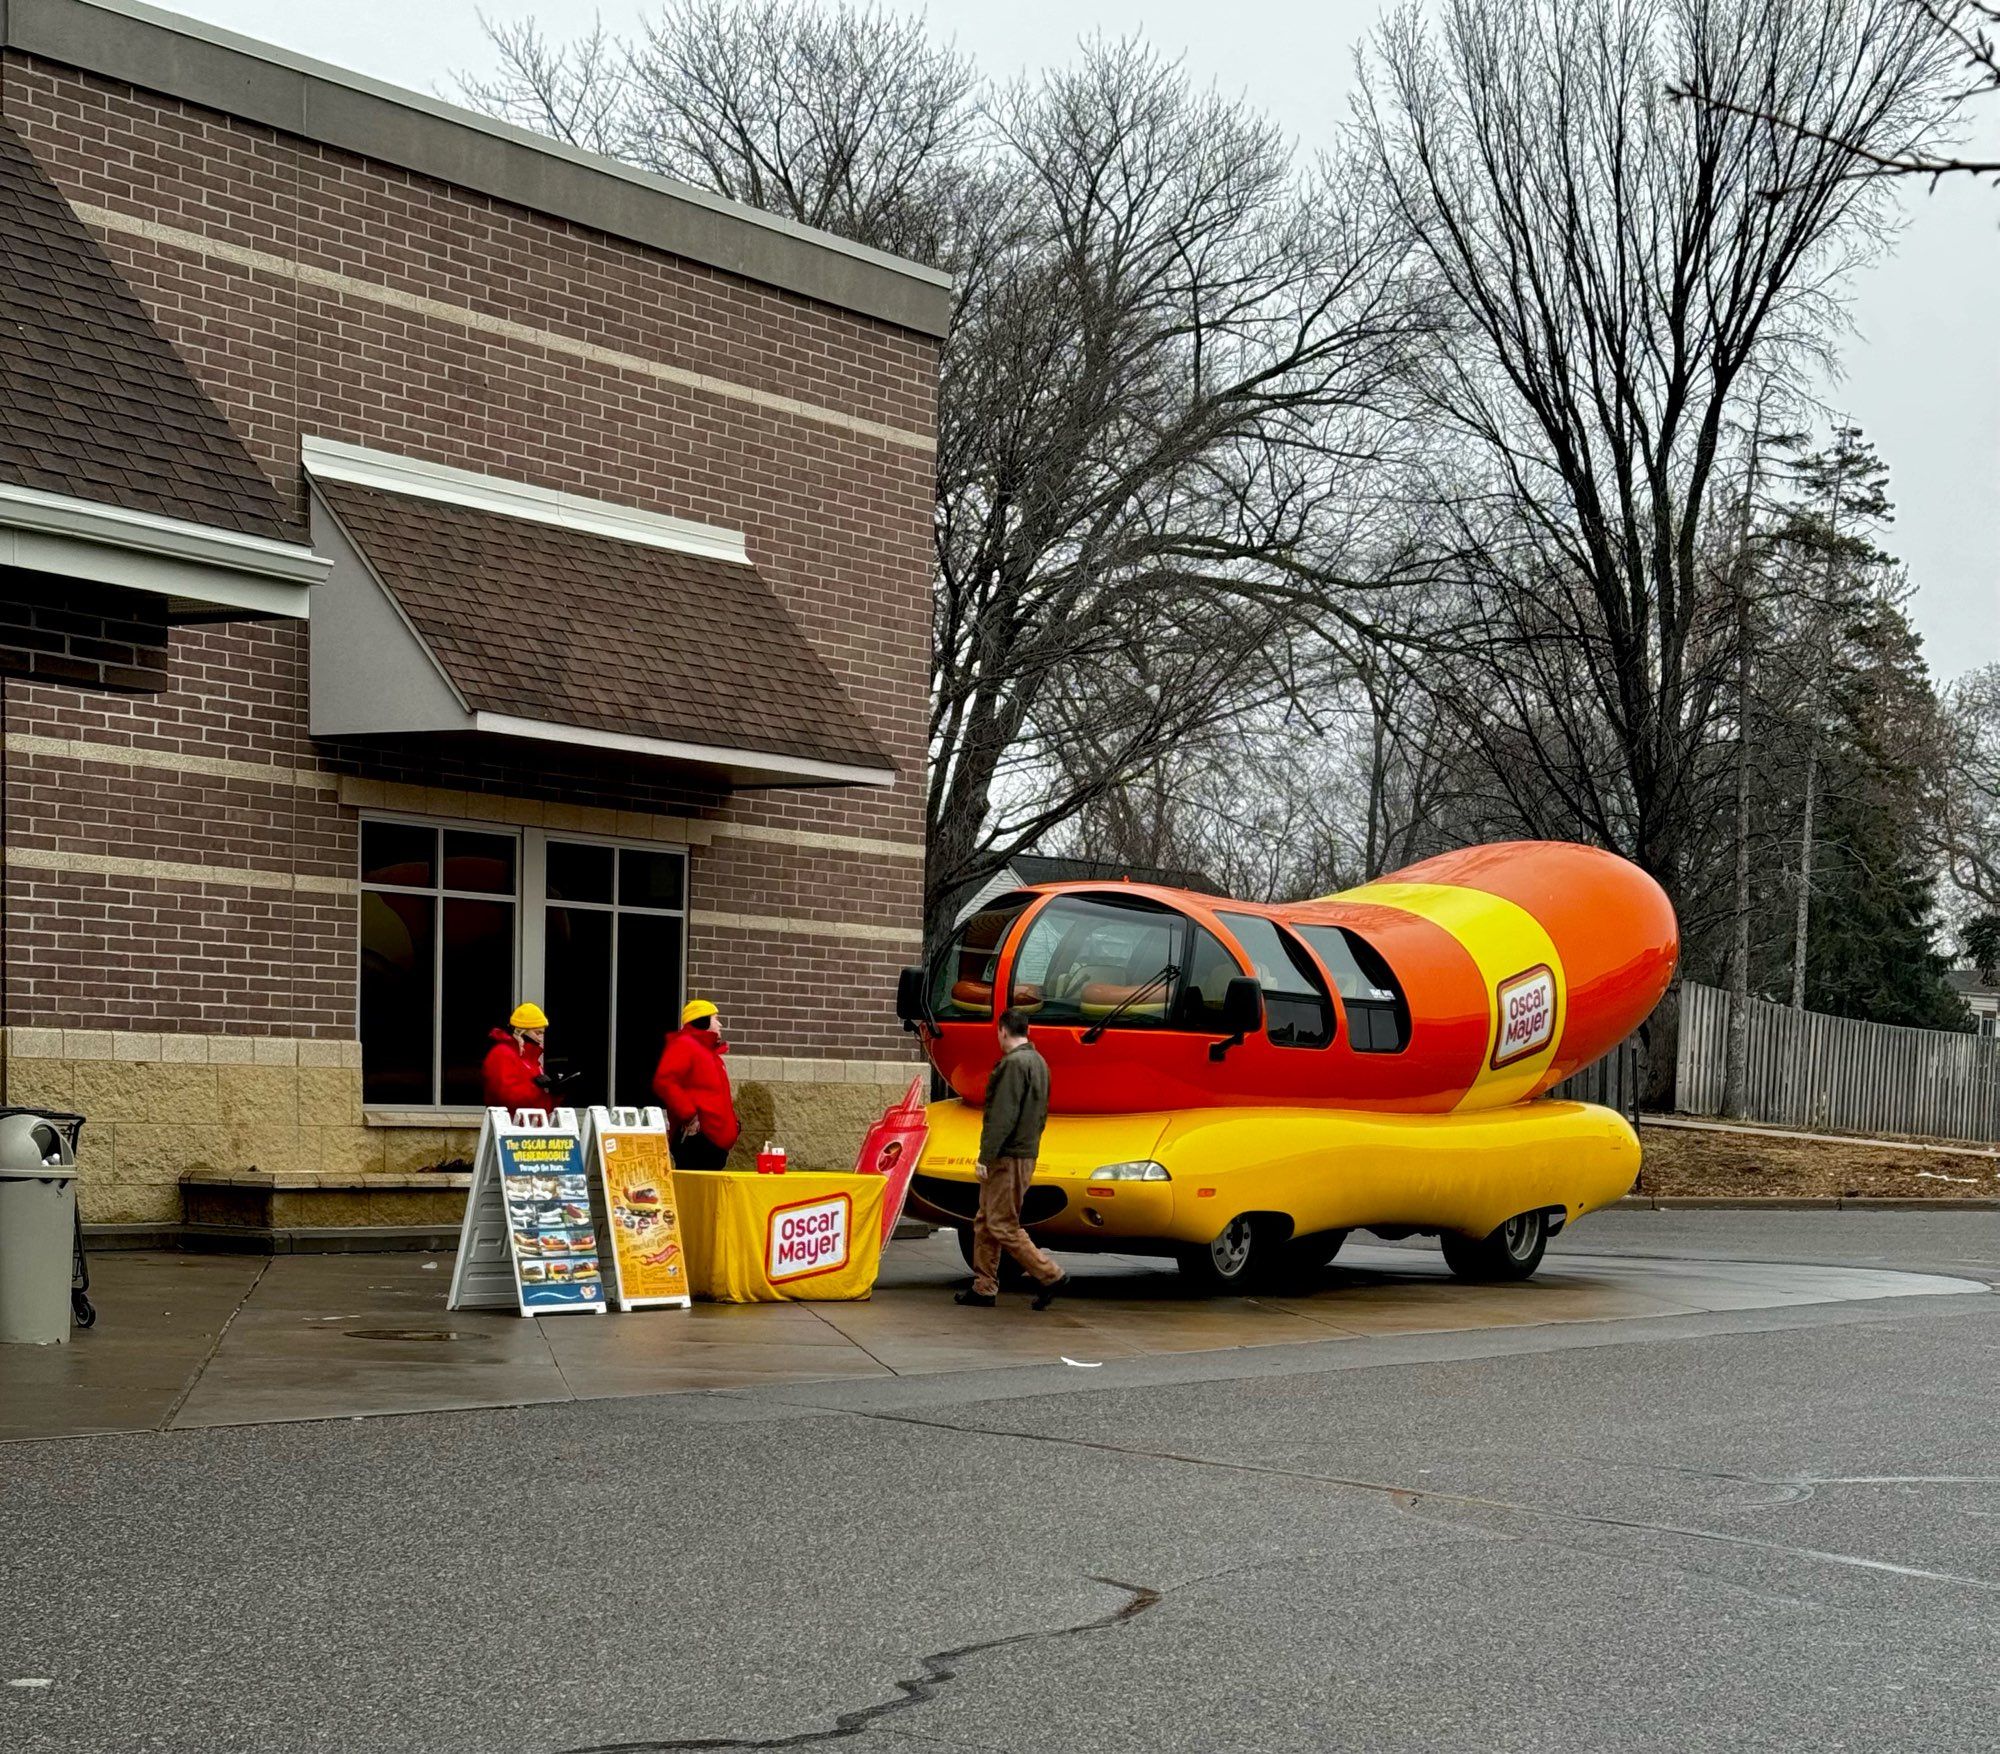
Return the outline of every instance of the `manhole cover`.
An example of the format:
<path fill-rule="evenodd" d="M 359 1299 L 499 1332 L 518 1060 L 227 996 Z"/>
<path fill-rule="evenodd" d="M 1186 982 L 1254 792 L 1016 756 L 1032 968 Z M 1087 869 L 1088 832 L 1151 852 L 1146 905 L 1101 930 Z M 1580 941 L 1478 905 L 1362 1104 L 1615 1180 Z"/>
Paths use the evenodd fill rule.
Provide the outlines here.
<path fill-rule="evenodd" d="M 367 1340 L 414 1342 L 456 1342 L 462 1337 L 457 1331 L 442 1330 L 394 1329 L 339 1329 L 348 1337 Z"/>

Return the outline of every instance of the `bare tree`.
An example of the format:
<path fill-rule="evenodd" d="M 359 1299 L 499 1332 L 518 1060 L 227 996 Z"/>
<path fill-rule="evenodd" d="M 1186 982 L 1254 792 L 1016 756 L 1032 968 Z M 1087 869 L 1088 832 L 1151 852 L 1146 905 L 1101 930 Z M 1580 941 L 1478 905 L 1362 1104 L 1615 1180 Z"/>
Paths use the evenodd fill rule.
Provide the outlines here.
<path fill-rule="evenodd" d="M 1850 179 L 1847 149 L 1713 105 L 1675 106 L 1663 96 L 1667 73 L 1684 72 L 1717 97 L 1778 101 L 1833 139 L 1902 144 L 1950 102 L 1950 47 L 1930 21 L 1892 0 L 1447 0 L 1432 25 L 1412 9 L 1386 25 L 1367 78 L 1361 129 L 1385 189 L 1459 317 L 1461 329 L 1427 374 L 1425 410 L 1451 457 L 1436 492 L 1456 517 L 1455 567 L 1477 609 L 1464 661 L 1485 680 L 1474 725 L 1494 745 L 1515 733 L 1509 778 L 1529 823 L 1549 804 L 1590 837 L 1630 854 L 1683 903 L 1702 837 L 1724 809 L 1713 727 L 1732 676 L 1729 604 L 1710 563 L 1732 414 L 1754 383 L 1786 379 L 1835 322 L 1841 276 L 1882 239 L 1886 212 L 1870 186 Z"/>
<path fill-rule="evenodd" d="M 1377 626 L 1372 637 L 1323 642 L 1304 655 L 1283 700 L 1167 749 L 1142 772 L 1090 801 L 1055 837 L 1060 848 L 1137 866 L 1198 871 L 1227 892 L 1254 899 L 1285 900 L 1322 895 L 1381 875 L 1453 843 L 1458 828 L 1445 794 L 1454 741 L 1453 728 L 1437 714 L 1389 626 Z"/>
<path fill-rule="evenodd" d="M 1796 112 L 1761 101 L 1720 94 L 1689 78 L 1668 85 L 1673 99 L 1712 107 L 1744 119 L 1782 127 L 1816 143 L 1842 149 L 1850 160 L 1849 175 L 1858 178 L 1917 176 L 1936 181 L 1948 175 L 2000 176 L 2000 160 L 1961 157 L 1938 148 L 1938 135 L 1944 119 L 1936 116 L 1914 127 L 1905 141 L 1873 140 L 1829 132 L 1826 125 L 1800 119 Z M 2000 7 L 1991 0 L 1901 0 L 1958 49 L 1962 76 L 1958 102 L 2000 94 Z"/>
<path fill-rule="evenodd" d="M 1991 664 L 1966 674 L 1945 691 L 1941 702 L 1944 749 L 1931 811 L 1938 855 L 1949 881 L 1980 915 L 2000 917 L 2000 664 Z"/>
<path fill-rule="evenodd" d="M 651 167 L 872 245 L 941 261 L 959 279 L 940 392 L 927 917 L 933 932 L 948 919 L 953 897 L 1184 741 L 1263 709 L 1292 688 L 1294 639 L 1345 617 L 1343 590 L 1409 576 L 1372 510 L 1388 418 L 1380 406 L 1428 321 L 1401 272 L 1405 242 L 1369 191 L 1325 166 L 1301 172 L 1278 131 L 1248 108 L 1196 89 L 1181 69 L 1136 44 L 1087 43 L 1077 65 L 981 94 L 964 62 L 911 23 L 865 7 L 818 11 L 795 0 L 670 0 L 638 44 L 553 49 L 532 25 L 494 34 L 504 71 L 465 89 L 489 108 L 616 149 Z"/>
<path fill-rule="evenodd" d="M 484 26 L 500 60 L 495 74 L 459 76 L 460 90 L 479 107 L 575 144 L 887 251 L 940 262 L 953 251 L 949 223 L 959 181 L 977 157 L 980 81 L 969 58 L 929 37 L 921 19 L 900 17 L 871 4 L 821 7 L 804 0 L 764 0 L 742 7 L 725 0 L 666 0 L 635 42 L 610 39 L 599 28 L 569 43 L 552 43 L 535 20 Z"/>

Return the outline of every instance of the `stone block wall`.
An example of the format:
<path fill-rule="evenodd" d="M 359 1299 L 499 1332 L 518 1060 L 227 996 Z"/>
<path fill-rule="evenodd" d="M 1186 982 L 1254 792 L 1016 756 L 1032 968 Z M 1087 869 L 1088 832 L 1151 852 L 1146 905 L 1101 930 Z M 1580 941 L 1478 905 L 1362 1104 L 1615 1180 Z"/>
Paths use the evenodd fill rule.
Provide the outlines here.
<path fill-rule="evenodd" d="M 5 1104 L 51 1108 L 87 1116 L 79 1157 L 79 1192 L 86 1223 L 177 1222 L 184 1216 L 180 1177 L 188 1171 L 316 1175 L 329 1187 L 355 1188 L 354 1211 L 368 1214 L 365 1184 L 370 1177 L 406 1177 L 474 1156 L 477 1119 L 455 1111 L 431 1125 L 370 1123 L 363 1112 L 358 1044 L 269 1037 L 14 1028 L 4 1032 L 0 1088 Z M 767 1137 L 783 1144 L 798 1167 L 850 1168 L 865 1130 L 903 1092 L 917 1067 L 893 1061 L 780 1060 L 744 1056 L 732 1069 L 743 1136 L 732 1161 L 744 1168 Z M 369 1222 L 365 1216 L 318 1222 Z"/>

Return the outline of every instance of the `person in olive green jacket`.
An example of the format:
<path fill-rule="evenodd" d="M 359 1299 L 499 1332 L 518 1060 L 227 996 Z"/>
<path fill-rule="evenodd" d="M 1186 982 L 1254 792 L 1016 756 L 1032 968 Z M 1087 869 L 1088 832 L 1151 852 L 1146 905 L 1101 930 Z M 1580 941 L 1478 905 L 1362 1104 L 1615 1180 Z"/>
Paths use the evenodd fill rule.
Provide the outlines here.
<path fill-rule="evenodd" d="M 980 1195 L 973 1230 L 973 1285 L 956 1296 L 957 1303 L 989 1307 L 997 1303 L 997 1270 L 1002 1249 L 1013 1256 L 1040 1287 L 1031 1307 L 1045 1310 L 1067 1276 L 1029 1236 L 1021 1222 L 1024 1199 L 1034 1174 L 1040 1143 L 1048 1115 L 1049 1069 L 1029 1040 L 1029 1023 L 1022 1011 L 1009 1008 L 998 1021 L 1001 1056 L 988 1080 L 978 1168 Z"/>

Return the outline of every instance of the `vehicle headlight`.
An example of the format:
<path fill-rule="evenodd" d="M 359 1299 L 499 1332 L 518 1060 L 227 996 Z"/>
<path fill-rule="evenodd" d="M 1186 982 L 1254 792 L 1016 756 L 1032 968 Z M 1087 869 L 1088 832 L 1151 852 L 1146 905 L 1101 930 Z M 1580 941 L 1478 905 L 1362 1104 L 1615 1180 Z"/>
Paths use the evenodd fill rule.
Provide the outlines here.
<path fill-rule="evenodd" d="M 1117 1181 L 1168 1182 L 1171 1178 L 1164 1164 L 1151 1160 L 1133 1160 L 1102 1165 L 1093 1170 L 1089 1179 L 1093 1181 Z"/>

